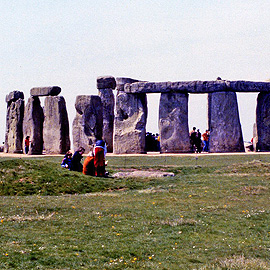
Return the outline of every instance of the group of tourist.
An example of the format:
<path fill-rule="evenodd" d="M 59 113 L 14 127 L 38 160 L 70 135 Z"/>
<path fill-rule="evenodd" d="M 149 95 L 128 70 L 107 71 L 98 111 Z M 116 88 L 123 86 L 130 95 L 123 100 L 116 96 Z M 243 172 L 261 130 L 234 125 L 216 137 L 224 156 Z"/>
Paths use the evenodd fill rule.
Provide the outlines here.
<path fill-rule="evenodd" d="M 145 148 L 146 152 L 152 151 L 157 152 L 155 151 L 159 152 L 160 150 L 160 137 L 158 133 L 154 134 L 150 133 L 152 132 L 147 132 L 146 135 Z"/>
<path fill-rule="evenodd" d="M 197 129 L 194 126 L 190 133 L 190 137 L 191 151 L 194 153 L 208 152 L 209 152 L 209 142 L 210 132 L 211 131 L 207 130 L 202 134 L 201 134 L 199 129 Z M 203 142 L 203 146 L 202 144 Z"/>
<path fill-rule="evenodd" d="M 107 176 L 105 169 L 106 164 L 105 159 L 107 151 L 107 149 L 105 141 L 101 139 L 97 139 L 95 144 L 93 148 L 92 148 L 82 164 L 81 161 L 82 161 L 85 150 L 83 147 L 79 147 L 75 153 L 73 154 L 69 151 L 67 152 L 62 161 L 61 166 L 68 169 L 72 171 L 76 171 L 81 172 L 86 175 L 96 176 L 99 177 L 103 177 Z"/>

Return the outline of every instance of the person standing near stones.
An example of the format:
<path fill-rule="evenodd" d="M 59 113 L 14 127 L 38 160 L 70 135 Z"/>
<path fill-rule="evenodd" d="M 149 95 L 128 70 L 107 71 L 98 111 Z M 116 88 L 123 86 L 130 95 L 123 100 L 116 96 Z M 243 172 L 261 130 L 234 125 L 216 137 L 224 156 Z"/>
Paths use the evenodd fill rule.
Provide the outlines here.
<path fill-rule="evenodd" d="M 196 127 L 193 127 L 192 131 L 190 133 L 190 137 L 191 151 L 194 153 L 196 150 Z"/>
<path fill-rule="evenodd" d="M 28 154 L 30 145 L 30 136 L 26 136 L 25 141 L 25 154 Z"/>
<path fill-rule="evenodd" d="M 107 149 L 105 141 L 100 138 L 97 138 L 96 143 L 94 149 L 94 160 L 95 172 L 95 176 L 101 177 L 105 177 L 105 164 L 106 166 L 105 160 Z"/>
<path fill-rule="evenodd" d="M 202 149 L 201 145 L 202 141 L 201 140 L 201 134 L 199 128 L 196 133 L 196 141 L 195 139 L 196 149 L 197 153 L 201 153 Z"/>
<path fill-rule="evenodd" d="M 206 130 L 202 135 L 204 145 L 203 148 L 203 152 L 209 152 L 209 130 Z"/>
<path fill-rule="evenodd" d="M 81 161 L 83 157 L 84 156 L 82 156 L 85 151 L 86 150 L 82 147 L 79 147 L 75 152 L 72 158 L 71 162 L 71 166 L 70 170 L 75 171 L 82 172 L 83 168 L 83 164 L 82 166 Z"/>

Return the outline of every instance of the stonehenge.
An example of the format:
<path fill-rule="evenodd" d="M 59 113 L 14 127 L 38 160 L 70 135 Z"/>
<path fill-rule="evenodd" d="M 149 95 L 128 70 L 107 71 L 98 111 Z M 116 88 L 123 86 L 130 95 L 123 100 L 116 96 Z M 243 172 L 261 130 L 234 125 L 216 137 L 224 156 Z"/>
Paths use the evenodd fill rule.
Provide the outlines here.
<path fill-rule="evenodd" d="M 108 151 L 117 154 L 133 154 L 146 153 L 145 142 L 148 109 L 147 104 L 147 95 L 153 93 L 160 93 L 159 115 L 160 153 L 187 153 L 191 152 L 189 137 L 188 108 L 189 94 L 208 94 L 208 128 L 210 132 L 210 152 L 214 153 L 229 152 L 244 152 L 244 145 L 236 92 L 258 92 L 256 115 L 256 122 L 254 126 L 254 148 L 258 151 L 270 151 L 270 82 L 230 81 L 220 79 L 208 81 L 150 82 L 121 77 L 117 78 L 110 76 L 99 76 L 97 80 L 97 95 L 80 95 L 76 97 L 75 107 L 76 115 L 72 123 L 73 149 L 83 146 L 89 152 L 97 137 L 103 137 L 107 144 Z M 12 91 L 6 97 L 7 109 L 4 151 L 10 153 L 22 153 L 24 149 L 24 141 L 27 135 L 31 139 L 29 154 L 63 154 L 71 148 L 69 133 L 69 121 L 64 97 L 59 95 L 62 89 L 57 86 L 50 87 L 35 87 L 30 90 L 30 97 L 25 106 L 23 91 Z M 44 108 L 41 104 L 41 97 L 44 97 Z"/>

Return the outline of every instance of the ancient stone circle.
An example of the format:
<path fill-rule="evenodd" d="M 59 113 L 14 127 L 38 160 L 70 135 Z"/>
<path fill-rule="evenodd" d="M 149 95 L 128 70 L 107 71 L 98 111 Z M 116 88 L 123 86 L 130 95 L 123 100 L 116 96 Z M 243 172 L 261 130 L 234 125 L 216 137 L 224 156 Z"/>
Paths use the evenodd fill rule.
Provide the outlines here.
<path fill-rule="evenodd" d="M 254 149 L 261 151 L 270 151 L 270 82 L 229 81 L 218 79 L 214 81 L 150 82 L 145 82 L 127 78 L 115 78 L 111 76 L 97 77 L 98 95 L 77 95 L 75 104 L 76 114 L 72 125 L 73 145 L 75 149 L 82 145 L 89 152 L 97 137 L 102 137 L 107 143 L 108 151 L 117 154 L 131 154 L 145 153 L 145 144 L 147 113 L 147 93 L 161 93 L 159 109 L 159 126 L 161 153 L 187 153 L 191 152 L 188 123 L 188 104 L 189 94 L 204 93 L 208 94 L 208 124 L 210 132 L 210 152 L 244 152 L 244 145 L 237 101 L 236 92 L 258 92 L 256 115 L 256 122 L 254 126 Z M 30 97 L 25 105 L 23 92 L 19 91 L 10 92 L 6 97 L 7 108 L 5 142 L 4 151 L 8 153 L 23 153 L 25 136 L 30 136 L 31 141 L 29 154 L 63 154 L 70 149 L 69 121 L 64 97 L 59 95 L 61 91 L 60 87 L 54 86 L 52 87 L 38 87 L 30 89 Z M 40 99 L 43 95 L 45 98 L 44 107 L 41 106 Z M 117 90 L 115 99 L 112 91 Z"/>

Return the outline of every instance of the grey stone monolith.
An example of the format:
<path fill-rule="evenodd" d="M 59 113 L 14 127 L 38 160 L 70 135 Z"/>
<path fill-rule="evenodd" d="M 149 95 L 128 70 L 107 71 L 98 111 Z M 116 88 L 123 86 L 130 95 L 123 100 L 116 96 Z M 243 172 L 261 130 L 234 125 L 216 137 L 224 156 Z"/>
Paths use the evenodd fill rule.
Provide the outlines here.
<path fill-rule="evenodd" d="M 256 150 L 259 151 L 270 151 L 270 93 L 260 92 L 262 93 L 259 93 L 257 98 L 256 119 L 257 137 L 257 141 Z"/>
<path fill-rule="evenodd" d="M 115 101 L 114 97 L 113 90 L 109 88 L 105 89 L 99 89 L 99 96 L 100 96 L 103 107 L 103 139 L 105 140 L 107 147 L 107 151 L 109 152 L 113 152 L 113 137 L 114 117 L 114 107 Z"/>
<path fill-rule="evenodd" d="M 160 139 L 161 153 L 177 153 L 190 152 L 190 145 L 188 123 L 188 94 L 176 93 L 162 93 L 160 97 L 159 114 L 159 125 Z"/>
<path fill-rule="evenodd" d="M 67 111 L 66 108 L 66 104 L 65 100 L 63 96 L 46 96 L 44 104 L 44 120 L 43 131 L 44 149 L 47 154 L 63 154 L 70 150 L 69 123 Z"/>
<path fill-rule="evenodd" d="M 30 97 L 26 105 L 25 110 L 23 123 L 23 127 L 24 141 L 25 141 L 26 136 L 30 136 L 30 146 L 28 154 L 31 155 L 38 155 L 42 154 L 43 148 L 43 127 L 44 117 L 43 110 L 40 104 L 40 100 L 39 97 Z"/>
<path fill-rule="evenodd" d="M 73 121 L 72 129 L 73 139 L 73 146 L 75 151 L 81 146 L 85 148 L 87 154 L 90 150 L 92 145 L 94 144 L 97 137 L 102 137 L 103 127 L 103 108 L 100 96 L 88 95 L 81 95 L 76 97 L 75 107 L 76 109 L 76 115 Z"/>
<path fill-rule="evenodd" d="M 17 91 L 13 91 L 6 96 L 7 107 L 6 122 L 6 131 L 5 136 L 4 151 L 7 153 L 22 153 L 23 147 L 22 140 L 23 142 L 23 128 L 24 106 L 24 96 L 23 92 Z"/>
<path fill-rule="evenodd" d="M 208 94 L 208 116 L 210 133 L 209 150 L 211 152 L 244 152 L 244 146 L 241 126 L 240 121 L 238 108 L 237 97 L 235 92 L 217 92 L 215 93 Z"/>
<path fill-rule="evenodd" d="M 114 124 L 114 150 L 113 150 L 115 154 L 136 153 L 145 153 L 145 141 L 146 131 L 147 109 L 147 101 L 146 94 L 128 94 L 121 91 L 118 91 L 116 98 L 116 112 Z"/>

